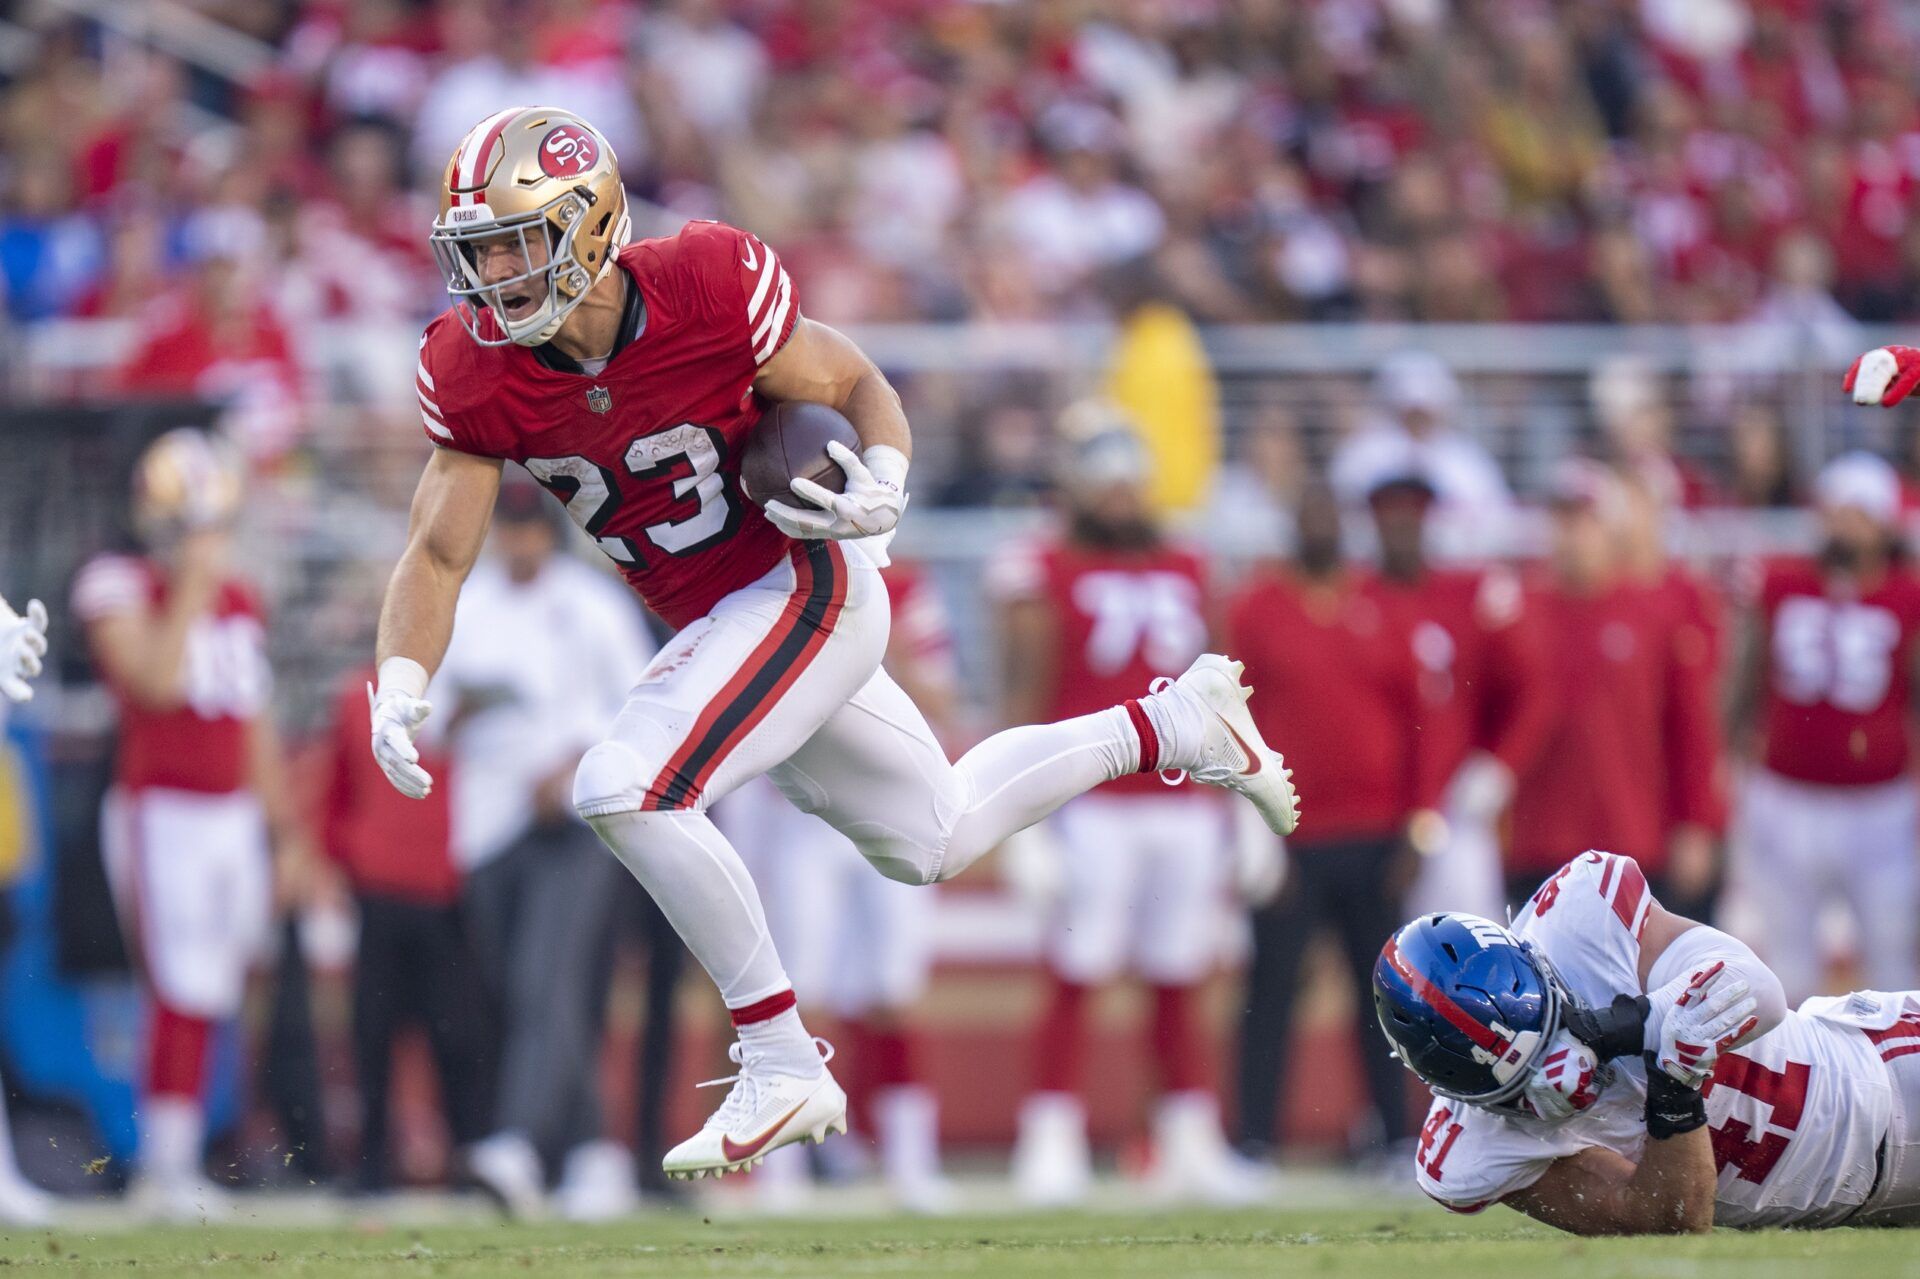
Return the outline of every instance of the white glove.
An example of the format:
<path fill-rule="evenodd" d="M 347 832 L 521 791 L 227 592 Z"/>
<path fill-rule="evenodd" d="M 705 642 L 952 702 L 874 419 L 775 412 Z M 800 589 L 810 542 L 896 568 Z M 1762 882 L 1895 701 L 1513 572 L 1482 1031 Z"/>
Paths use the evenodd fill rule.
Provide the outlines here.
<path fill-rule="evenodd" d="M 1000 877 L 1023 903 L 1040 910 L 1049 910 L 1062 894 L 1064 887 L 1064 848 L 1043 822 L 1017 831 L 1002 842 L 999 852 Z"/>
<path fill-rule="evenodd" d="M 847 476 L 845 492 L 836 494 L 808 478 L 795 478 L 790 485 L 795 494 L 818 509 L 805 509 L 775 500 L 765 503 L 766 516 L 784 533 L 796 539 L 857 539 L 888 533 L 897 525 L 907 501 L 904 485 L 908 461 L 898 450 L 882 445 L 869 446 L 861 456 L 837 441 L 827 444 L 828 454 Z"/>
<path fill-rule="evenodd" d="M 370 683 L 367 688 L 371 714 L 371 750 L 376 761 L 393 787 L 408 798 L 423 799 L 432 791 L 432 778 L 419 764 L 419 754 L 413 739 L 431 712 L 431 704 L 418 695 L 424 691 L 427 680 L 425 669 L 408 659 L 396 657 L 381 663 L 379 691 Z"/>
<path fill-rule="evenodd" d="M 1896 345 L 1874 349 L 1857 358 L 1843 379 L 1843 387 L 1858 405 L 1891 407 L 1905 400 L 1920 384 L 1920 349 Z"/>
<path fill-rule="evenodd" d="M 1232 836 L 1234 887 L 1239 900 L 1249 908 L 1256 909 L 1266 906 L 1276 899 L 1285 882 L 1288 866 L 1288 856 L 1284 840 L 1269 828 L 1252 804 L 1231 804 L 1233 825 Z"/>
<path fill-rule="evenodd" d="M 1490 753 L 1482 751 L 1472 755 L 1462 762 L 1447 785 L 1443 803 L 1445 812 L 1456 821 L 1470 821 L 1482 826 L 1491 826 L 1514 796 L 1515 780 L 1511 768 Z"/>
<path fill-rule="evenodd" d="M 12 702 L 23 703 L 31 699 L 33 691 L 29 681 L 41 674 L 47 647 L 48 613 L 39 599 L 29 600 L 25 617 L 16 614 L 4 599 L 0 599 L 0 693 Z"/>
<path fill-rule="evenodd" d="M 1711 1074 L 1719 1056 L 1731 1050 L 1758 1026 L 1758 1003 L 1747 981 L 1736 972 L 1728 972 L 1724 961 L 1717 961 L 1706 968 L 1674 980 L 1650 997 L 1656 1016 L 1661 1016 L 1656 1057 L 1658 1068 L 1678 1082 L 1694 1088 L 1700 1087 Z"/>
<path fill-rule="evenodd" d="M 1538 1118 L 1551 1122 L 1561 1121 L 1587 1109 L 1598 1099 L 1601 1086 L 1601 1063 L 1593 1050 L 1564 1028 L 1557 1032 L 1540 1062 L 1532 1071 L 1523 1094 L 1526 1106 Z"/>

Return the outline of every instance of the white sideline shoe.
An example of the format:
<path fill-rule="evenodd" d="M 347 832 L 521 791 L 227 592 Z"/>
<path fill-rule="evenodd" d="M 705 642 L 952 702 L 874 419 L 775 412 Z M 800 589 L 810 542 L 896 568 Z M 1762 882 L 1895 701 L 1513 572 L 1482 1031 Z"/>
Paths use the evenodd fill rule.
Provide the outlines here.
<path fill-rule="evenodd" d="M 1155 1111 L 1153 1127 L 1153 1165 L 1149 1178 L 1150 1192 L 1163 1201 L 1225 1207 L 1254 1206 L 1271 1201 L 1277 1184 L 1270 1169 L 1243 1158 L 1227 1143 L 1222 1130 L 1217 1099 L 1205 1092 L 1179 1092 L 1162 1097 Z"/>
<path fill-rule="evenodd" d="M 669 1178 L 692 1179 L 746 1170 L 760 1161 L 768 1152 L 808 1138 L 820 1144 L 828 1134 L 847 1132 L 847 1097 L 824 1065 L 817 1076 L 808 1079 L 765 1071 L 761 1056 L 737 1041 L 729 1048 L 729 1056 L 741 1069 L 734 1077 L 704 1082 L 701 1087 L 732 1083 L 728 1096 L 697 1134 L 672 1149 L 663 1160 L 663 1170 Z M 825 1059 L 830 1059 L 832 1047 L 821 1042 Z"/>
<path fill-rule="evenodd" d="M 1016 1195 L 1024 1206 L 1036 1208 L 1063 1208 L 1083 1204 L 1092 1188 L 1092 1168 L 1085 1108 L 1077 1096 L 1054 1091 L 1031 1094 L 1022 1104 L 1018 1118 L 1018 1132 L 1012 1159 L 1012 1173 Z"/>
<path fill-rule="evenodd" d="M 470 1147 L 467 1158 L 468 1174 L 499 1206 L 509 1218 L 519 1220 L 539 1220 L 546 1216 L 548 1209 L 544 1173 L 539 1156 L 529 1140 L 517 1132 L 506 1131 L 493 1134 Z"/>
<path fill-rule="evenodd" d="M 1162 772 L 1175 785 L 1184 775 L 1199 783 L 1234 790 L 1251 801 L 1271 830 L 1283 836 L 1294 833 L 1300 818 L 1300 803 L 1282 756 L 1266 744 L 1245 705 L 1253 690 L 1239 682 L 1245 665 L 1217 653 L 1200 655 L 1180 678 L 1155 680 L 1152 695 L 1191 699 L 1203 712 L 1204 733 L 1194 760 L 1164 759 Z"/>
<path fill-rule="evenodd" d="M 569 1221 L 583 1223 L 611 1221 L 633 1214 L 640 1206 L 640 1198 L 635 1179 L 633 1158 L 626 1148 L 618 1143 L 602 1139 L 576 1145 L 567 1153 L 560 1182 L 553 1195 L 560 1216 Z"/>

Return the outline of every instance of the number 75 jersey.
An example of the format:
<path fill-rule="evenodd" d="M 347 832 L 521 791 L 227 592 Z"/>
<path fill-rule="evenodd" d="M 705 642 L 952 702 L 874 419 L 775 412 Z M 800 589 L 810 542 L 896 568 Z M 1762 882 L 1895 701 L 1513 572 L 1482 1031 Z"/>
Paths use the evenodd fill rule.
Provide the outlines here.
<path fill-rule="evenodd" d="M 1810 1001 L 1768 1034 L 1721 1059 L 1705 1092 L 1716 1168 L 1716 1223 L 1734 1227 L 1836 1225 L 1864 1202 L 1875 1184 L 1878 1149 L 1892 1122 L 1892 1083 L 1873 1035 L 1835 1015 L 1809 1011 L 1837 1001 Z M 1431 1107 L 1415 1148 L 1421 1189 L 1455 1211 L 1474 1212 L 1535 1183 L 1554 1161 L 1598 1145 L 1638 1162 L 1645 1144 L 1645 1067 L 1637 1057 L 1613 1061 L 1613 1076 L 1592 1107 L 1558 1123 L 1496 1113 L 1440 1098 Z M 1514 933 L 1542 948 L 1577 1000 L 1605 1008 L 1617 993 L 1639 993 L 1640 934 L 1652 903 L 1644 876 L 1631 858 L 1591 851 L 1570 862 L 1541 886 L 1515 922 Z"/>
<path fill-rule="evenodd" d="M 621 250 L 616 261 L 645 308 L 639 332 L 597 375 L 551 369 L 524 346 L 476 344 L 451 310 L 431 322 L 421 342 L 416 387 L 423 426 L 435 446 L 520 463 L 557 498 L 661 619 L 678 628 L 705 614 L 723 596 L 760 578 L 786 554 L 791 543 L 741 492 L 738 473 L 746 439 L 765 406 L 752 387 L 759 368 L 788 340 L 800 317 L 792 283 L 772 251 L 751 235 L 719 223 L 696 221 L 674 236 L 639 241 Z M 490 310 L 480 323 L 489 337 L 500 336 Z"/>

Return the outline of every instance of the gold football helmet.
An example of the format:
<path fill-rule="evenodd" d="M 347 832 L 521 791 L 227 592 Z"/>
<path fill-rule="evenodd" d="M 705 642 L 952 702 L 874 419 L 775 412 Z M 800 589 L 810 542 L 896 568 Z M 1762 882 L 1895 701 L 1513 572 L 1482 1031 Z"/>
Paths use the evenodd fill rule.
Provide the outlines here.
<path fill-rule="evenodd" d="M 244 485 L 244 464 L 234 446 L 224 438 L 197 428 L 183 427 L 167 431 L 147 446 L 135 463 L 132 482 L 132 509 L 136 534 L 150 547 L 163 547 L 186 533 L 226 525 L 237 516 Z"/>
<path fill-rule="evenodd" d="M 443 180 L 441 210 L 430 239 L 450 294 L 463 304 L 455 308 L 473 339 L 483 345 L 538 344 L 549 339 L 597 281 L 603 278 L 630 234 L 629 212 L 614 153 L 600 132 L 574 113 L 543 107 L 514 107 L 495 113 L 468 133 L 450 160 Z M 526 271 L 490 284 L 482 282 L 474 245 L 503 236 L 516 236 Z M 540 298 L 531 312 L 512 319 L 506 295 L 521 294 L 530 282 Z M 480 324 L 483 306 L 491 307 L 503 337 L 484 336 Z M 532 240 L 542 241 L 543 253 L 535 255 Z"/>

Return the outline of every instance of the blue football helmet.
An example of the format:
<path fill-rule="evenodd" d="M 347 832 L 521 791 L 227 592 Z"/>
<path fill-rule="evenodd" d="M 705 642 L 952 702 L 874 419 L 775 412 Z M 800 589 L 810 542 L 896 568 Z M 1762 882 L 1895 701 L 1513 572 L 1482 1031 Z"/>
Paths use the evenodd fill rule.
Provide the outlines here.
<path fill-rule="evenodd" d="M 1501 1111 L 1522 1112 L 1520 1099 L 1530 1074 L 1560 1028 L 1571 997 L 1543 953 L 1494 922 L 1461 912 L 1424 915 L 1401 928 L 1385 945 L 1372 975 L 1376 1015 L 1398 1058 L 1440 1096 Z"/>

